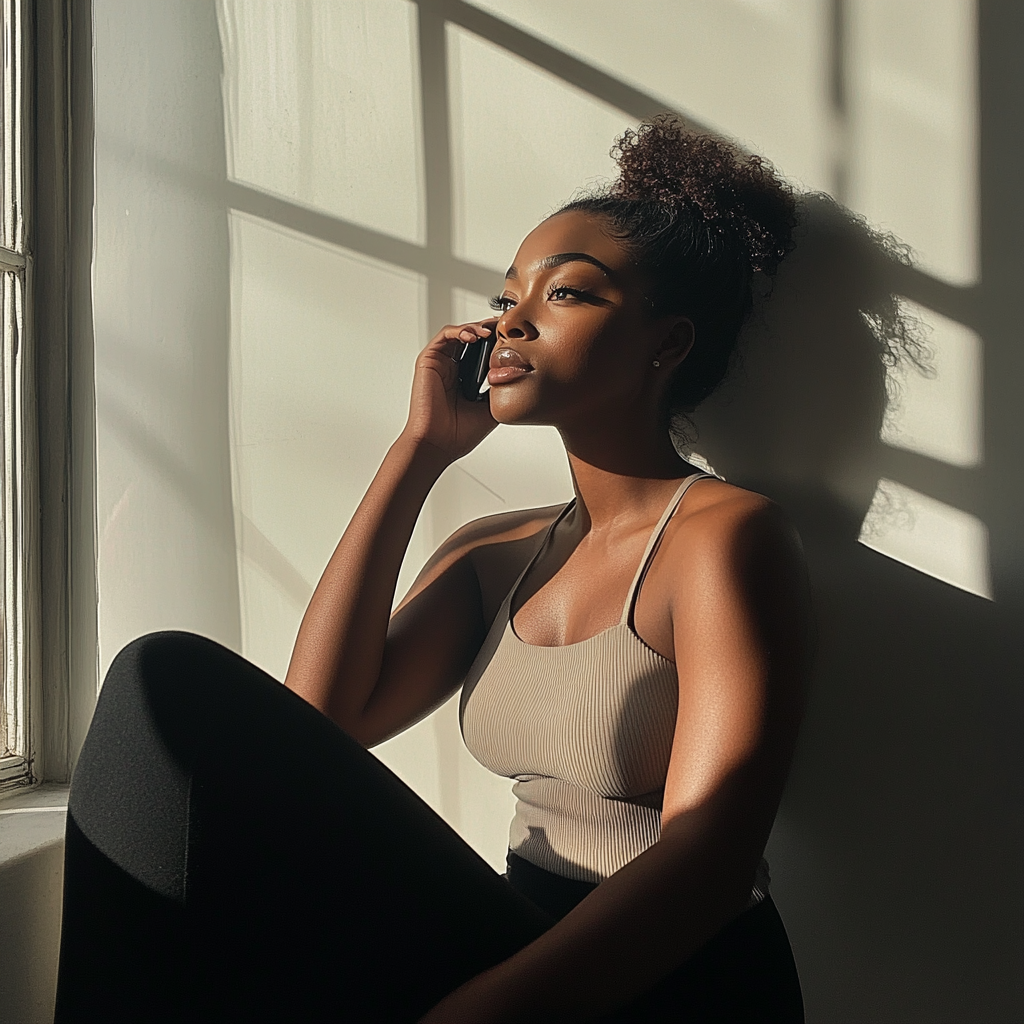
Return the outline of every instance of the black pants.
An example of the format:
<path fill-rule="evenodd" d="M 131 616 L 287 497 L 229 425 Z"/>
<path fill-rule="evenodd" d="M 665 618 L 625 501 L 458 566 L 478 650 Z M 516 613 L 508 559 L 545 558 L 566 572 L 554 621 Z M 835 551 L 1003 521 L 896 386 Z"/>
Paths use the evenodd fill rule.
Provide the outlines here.
<path fill-rule="evenodd" d="M 405 785 L 333 723 L 256 667 L 212 641 L 185 633 L 161 633 L 135 640 L 112 663 L 72 783 L 66 838 L 64 910 L 57 998 L 56 1024 L 85 1021 L 410 1022 L 464 981 L 530 943 L 591 889 L 512 858 L 509 881 L 498 875 Z M 800 993 L 788 941 L 773 904 L 767 902 L 741 916 L 668 978 L 611 1021 L 801 1021 Z"/>

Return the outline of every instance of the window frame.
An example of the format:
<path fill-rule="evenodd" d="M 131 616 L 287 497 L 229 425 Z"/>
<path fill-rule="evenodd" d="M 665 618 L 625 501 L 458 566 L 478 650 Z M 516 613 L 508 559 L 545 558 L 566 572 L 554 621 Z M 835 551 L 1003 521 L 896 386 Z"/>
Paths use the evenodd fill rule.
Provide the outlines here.
<path fill-rule="evenodd" d="M 24 260 L 25 296 L 24 334 L 18 352 L 20 399 L 17 422 L 17 578 L 19 622 L 15 630 L 22 746 L 12 757 L 0 759 L 0 798 L 44 782 L 65 783 L 85 735 L 97 695 L 94 473 L 94 397 L 91 318 L 92 178 L 92 4 L 67 0 L 1 0 L 6 11 L 17 4 L 21 11 L 24 243 L 14 262 Z M 72 145 L 72 118 L 80 125 L 76 146 Z M 81 611 L 72 630 L 72 605 Z M 71 422 L 80 424 L 79 436 L 72 435 Z M 72 337 L 81 351 L 72 352 Z"/>
<path fill-rule="evenodd" d="M 1 34 L 3 49 L 2 89 L 3 117 L 3 228 L 0 264 L 3 274 L 2 364 L 0 371 L 2 398 L 2 442 L 4 462 L 0 486 L 4 586 L 0 621 L 3 655 L 3 719 L 0 728 L 4 750 L 0 758 L 0 791 L 34 783 L 33 765 L 36 741 L 34 707 L 34 630 L 33 600 L 38 590 L 34 585 L 33 521 L 35 464 L 32 423 L 33 357 L 32 189 L 32 103 L 30 47 L 32 9 L 28 0 L 2 0 Z"/>

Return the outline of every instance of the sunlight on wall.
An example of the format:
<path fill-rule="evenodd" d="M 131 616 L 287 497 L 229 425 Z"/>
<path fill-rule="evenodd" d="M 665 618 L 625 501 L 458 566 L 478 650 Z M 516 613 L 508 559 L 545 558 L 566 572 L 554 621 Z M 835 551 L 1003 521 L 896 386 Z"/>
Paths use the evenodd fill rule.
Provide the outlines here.
<path fill-rule="evenodd" d="M 870 0 L 850 0 L 845 21 L 849 134 L 847 140 L 849 205 L 914 248 L 916 265 L 956 285 L 972 285 L 978 276 L 978 237 L 976 12 L 973 0 L 936 0 L 923 18 L 921 5 L 910 0 L 881 4 Z M 885 444 L 957 467 L 976 468 L 983 462 L 983 342 L 974 329 L 909 301 L 906 310 L 924 325 L 934 371 L 926 375 L 907 365 L 889 373 L 894 392 L 879 436 Z M 992 598 L 986 526 L 975 517 L 893 481 L 882 480 L 863 525 L 860 541 L 877 551 L 972 593 Z"/>
<path fill-rule="evenodd" d="M 832 135 L 826 91 L 827 5 L 817 0 L 722 0 L 699 2 L 655 0 L 629 4 L 611 0 L 478 0 L 475 4 L 601 69 L 664 100 L 667 107 L 680 110 L 706 126 L 737 139 L 771 159 L 785 173 L 812 189 L 830 188 Z M 558 104 L 543 116 L 553 118 L 562 110 Z M 567 108 L 565 123 L 572 127 L 572 107 Z"/>
<path fill-rule="evenodd" d="M 912 367 L 903 367 L 890 372 L 891 383 L 895 385 L 895 401 L 890 403 L 880 437 L 886 444 L 916 452 L 957 466 L 972 467 L 982 463 L 982 343 L 978 335 L 969 328 L 907 300 L 906 311 L 926 327 L 928 344 L 932 351 L 932 373 L 927 375 Z"/>
<path fill-rule="evenodd" d="M 234 212 L 231 217 L 231 404 L 233 488 L 236 520 L 243 654 L 277 678 L 283 680 L 298 626 L 315 583 L 390 444 L 404 423 L 414 357 L 425 333 L 423 280 L 417 275 Z M 433 808 L 443 812 L 436 731 L 428 720 L 375 750 L 379 757 L 414 787 Z M 428 515 L 419 522 L 398 584 L 402 594 L 434 546 Z"/>
<path fill-rule="evenodd" d="M 332 3 L 220 0 L 218 14 L 224 53 L 229 177 L 309 206 L 411 241 L 422 242 L 425 236 L 419 84 L 414 4 L 399 0 Z"/>
<path fill-rule="evenodd" d="M 992 598 L 988 551 L 988 534 L 984 523 L 974 516 L 922 494 L 894 481 L 882 479 L 860 532 L 860 542 L 878 552 L 964 590 L 988 599 Z"/>
<path fill-rule="evenodd" d="M 978 274 L 977 120 L 975 4 L 969 0 L 928 0 L 927 9 L 917 0 L 851 0 L 848 7 L 848 66 L 850 70 L 850 111 L 853 135 L 850 146 L 850 205 L 915 248 L 923 265 L 954 284 L 973 284 Z"/>
<path fill-rule="evenodd" d="M 448 29 L 452 136 L 454 245 L 455 254 L 505 273 L 524 235 L 588 181 L 612 177 L 615 167 L 608 154 L 612 140 L 633 122 L 621 113 L 505 51 L 451 25 Z"/>
<path fill-rule="evenodd" d="M 417 276 L 235 213 L 231 218 L 232 305 L 231 370 L 232 446 L 235 509 L 238 520 L 243 648 L 247 657 L 282 679 L 299 620 L 324 565 L 393 438 L 403 425 L 414 358 L 423 332 L 423 282 Z M 379 295 L 383 301 L 366 303 L 365 295 Z"/>

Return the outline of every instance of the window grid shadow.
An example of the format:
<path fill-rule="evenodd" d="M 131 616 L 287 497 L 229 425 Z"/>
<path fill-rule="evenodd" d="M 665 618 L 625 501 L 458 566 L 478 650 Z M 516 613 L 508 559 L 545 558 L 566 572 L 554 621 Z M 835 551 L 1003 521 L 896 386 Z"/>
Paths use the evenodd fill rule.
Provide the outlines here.
<path fill-rule="evenodd" d="M 453 24 L 501 48 L 639 121 L 660 113 L 672 113 L 697 131 L 714 132 L 690 115 L 510 23 L 463 0 L 416 0 L 426 211 L 426 243 L 422 246 L 323 212 L 241 182 L 227 181 L 226 198 L 228 206 L 278 225 L 423 275 L 426 282 L 428 331 L 434 331 L 452 319 L 452 288 L 460 288 L 484 295 L 501 286 L 501 276 L 492 269 L 457 257 L 453 251 L 451 142 L 446 25 Z M 884 456 L 890 478 L 977 516 L 980 512 L 977 483 L 979 470 L 953 466 L 926 455 L 892 448 Z M 892 262 L 884 269 L 896 293 L 977 331 L 983 319 L 981 286 L 955 286 L 919 269 Z M 831 0 L 829 15 L 829 99 L 840 139 L 846 132 L 847 109 L 843 57 L 846 0 Z M 834 184 L 840 200 L 847 175 L 845 146 L 840 142 L 834 157 Z"/>

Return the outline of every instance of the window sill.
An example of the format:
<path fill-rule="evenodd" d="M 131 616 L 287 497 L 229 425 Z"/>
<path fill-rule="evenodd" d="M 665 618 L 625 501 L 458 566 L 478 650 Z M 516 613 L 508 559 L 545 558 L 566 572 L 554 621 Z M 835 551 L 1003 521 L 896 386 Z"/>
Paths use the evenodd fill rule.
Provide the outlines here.
<path fill-rule="evenodd" d="M 22 859 L 36 854 L 48 847 L 63 842 L 68 794 L 68 785 L 45 784 L 25 790 L 16 790 L 0 799 L 0 871 Z"/>
<path fill-rule="evenodd" d="M 32 788 L 9 791 L 0 800 L 0 934 L 5 939 L 4 954 L 0 959 L 0 1020 L 39 1024 L 48 1024 L 53 1021 L 60 933 L 63 867 L 63 845 L 68 789 L 67 785 L 46 784 Z"/>

